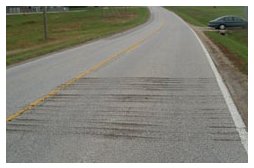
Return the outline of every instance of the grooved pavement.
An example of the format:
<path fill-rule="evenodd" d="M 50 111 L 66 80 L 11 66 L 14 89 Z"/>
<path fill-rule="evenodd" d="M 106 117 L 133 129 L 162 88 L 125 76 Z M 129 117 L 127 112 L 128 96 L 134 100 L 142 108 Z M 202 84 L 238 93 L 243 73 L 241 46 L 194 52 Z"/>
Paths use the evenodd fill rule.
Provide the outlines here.
<path fill-rule="evenodd" d="M 165 9 L 158 7 L 150 7 L 153 20 L 148 24 L 134 31 L 127 35 L 105 40 L 107 44 L 120 38 L 138 37 L 130 34 L 158 28 L 160 22 L 166 23 L 162 30 L 150 38 L 142 45 L 134 51 L 125 54 L 104 67 L 81 79 L 76 83 L 61 91 L 58 95 L 54 96 L 12 121 L 7 123 L 7 162 L 247 162 L 247 154 L 242 145 L 237 131 L 224 99 L 200 45 L 191 32 L 179 19 Z M 113 46 L 109 45 L 101 50 L 108 51 Z M 92 46 L 96 47 L 99 42 L 95 42 Z M 121 45 L 125 44 L 129 40 L 124 40 Z M 82 52 L 86 51 L 84 46 Z"/>

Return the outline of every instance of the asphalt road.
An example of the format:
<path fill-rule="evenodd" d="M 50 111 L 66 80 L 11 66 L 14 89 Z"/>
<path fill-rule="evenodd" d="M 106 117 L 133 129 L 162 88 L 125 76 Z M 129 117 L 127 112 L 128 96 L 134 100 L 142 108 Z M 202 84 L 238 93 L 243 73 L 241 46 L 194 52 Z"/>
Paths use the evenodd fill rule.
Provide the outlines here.
<path fill-rule="evenodd" d="M 71 49 L 60 52 L 20 65 L 7 69 L 7 116 L 13 113 L 29 103 L 46 94 L 51 90 L 82 72 L 86 72 L 86 76 L 82 77 L 76 82 L 22 115 L 7 123 L 7 135 L 6 150 L 7 162 L 247 162 L 248 156 L 241 142 L 237 129 L 226 104 L 213 72 L 202 48 L 196 37 L 186 24 L 173 14 L 160 7 L 151 7 L 151 19 L 145 24 L 127 32 L 110 37 Z"/>

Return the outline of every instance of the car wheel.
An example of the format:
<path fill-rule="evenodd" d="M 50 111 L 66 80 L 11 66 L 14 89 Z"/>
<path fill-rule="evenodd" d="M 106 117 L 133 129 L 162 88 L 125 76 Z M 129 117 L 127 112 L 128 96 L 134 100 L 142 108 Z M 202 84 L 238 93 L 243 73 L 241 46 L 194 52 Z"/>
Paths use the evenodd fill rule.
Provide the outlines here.
<path fill-rule="evenodd" d="M 225 28 L 225 24 L 224 26 L 223 24 L 218 27 L 222 30 L 226 29 Z"/>

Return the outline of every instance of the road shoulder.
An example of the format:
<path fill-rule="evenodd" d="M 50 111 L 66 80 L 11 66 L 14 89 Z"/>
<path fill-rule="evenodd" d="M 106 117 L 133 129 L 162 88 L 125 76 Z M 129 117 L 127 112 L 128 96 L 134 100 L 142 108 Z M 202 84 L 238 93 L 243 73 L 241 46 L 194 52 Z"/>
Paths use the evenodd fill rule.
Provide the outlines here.
<path fill-rule="evenodd" d="M 223 51 L 206 36 L 202 30 L 197 27 L 193 26 L 191 26 L 193 29 L 197 34 L 207 49 L 210 55 L 218 70 L 222 77 L 224 82 L 228 88 L 231 95 L 235 104 L 236 104 L 238 110 L 246 126 L 247 132 L 248 130 L 248 76 L 239 71 L 237 67 L 231 62 Z"/>

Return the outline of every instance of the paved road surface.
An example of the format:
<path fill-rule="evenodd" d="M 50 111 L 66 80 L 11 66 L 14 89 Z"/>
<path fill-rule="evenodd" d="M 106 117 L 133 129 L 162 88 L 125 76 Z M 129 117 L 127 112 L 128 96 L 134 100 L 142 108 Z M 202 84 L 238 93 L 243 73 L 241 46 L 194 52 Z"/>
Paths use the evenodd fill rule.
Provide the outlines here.
<path fill-rule="evenodd" d="M 97 69 L 51 98 L 7 124 L 7 162 L 247 162 L 247 154 L 243 146 L 230 113 L 202 48 L 192 32 L 177 16 L 160 7 L 151 7 L 151 18 L 148 23 L 125 33 L 61 52 L 27 63 L 7 69 L 7 115 L 11 114 L 32 101 L 47 93 L 52 89 L 80 73 L 96 65 Z M 112 58 L 105 66 L 103 62 L 108 57 Z"/>

